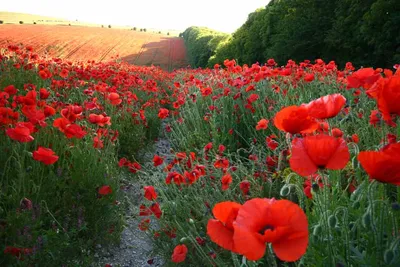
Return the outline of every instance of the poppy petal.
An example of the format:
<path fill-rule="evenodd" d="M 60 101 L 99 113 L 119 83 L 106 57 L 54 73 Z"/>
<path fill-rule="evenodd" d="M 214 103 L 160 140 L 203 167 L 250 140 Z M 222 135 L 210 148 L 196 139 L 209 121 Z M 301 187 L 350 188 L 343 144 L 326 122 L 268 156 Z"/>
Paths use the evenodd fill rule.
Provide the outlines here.
<path fill-rule="evenodd" d="M 217 244 L 225 249 L 229 250 L 234 251 L 233 232 L 224 226 L 222 222 L 221 222 L 217 220 L 211 219 L 208 221 L 207 228 L 207 233 L 211 240 Z"/>
<path fill-rule="evenodd" d="M 304 145 L 304 140 L 299 138 L 295 138 L 292 142 L 292 146 L 291 155 L 289 162 L 290 163 L 290 167 L 293 171 L 302 176 L 306 176 L 310 175 L 314 173 L 318 170 L 318 168 L 315 164 L 310 158 Z"/>
<path fill-rule="evenodd" d="M 233 238 L 235 246 L 237 253 L 244 255 L 247 259 L 255 261 L 260 259 L 264 256 L 266 248 L 266 243 L 262 241 L 262 239 L 257 237 L 256 233 L 248 231 L 248 228 L 240 227 L 236 227 L 236 224 L 234 224 L 234 234 Z"/>
<path fill-rule="evenodd" d="M 234 202 L 228 201 L 224 201 L 226 202 L 221 202 L 215 205 L 212 211 L 213 214 L 216 219 L 222 222 L 226 223 L 229 217 L 230 218 L 231 217 L 231 213 L 235 211 L 237 215 L 237 211 L 240 209 L 241 205 L 241 204 Z"/>

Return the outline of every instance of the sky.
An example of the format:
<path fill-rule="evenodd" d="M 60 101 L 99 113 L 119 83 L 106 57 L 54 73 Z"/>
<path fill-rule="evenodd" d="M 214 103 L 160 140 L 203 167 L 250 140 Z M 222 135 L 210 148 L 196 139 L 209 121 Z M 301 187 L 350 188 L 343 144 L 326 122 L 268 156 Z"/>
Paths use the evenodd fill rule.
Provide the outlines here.
<path fill-rule="evenodd" d="M 129 0 L 32 0 L 22 0 L 10 1 L 2 0 L 0 4 L 0 11 L 4 11 L 25 13 L 63 18 L 70 20 L 76 20 L 91 23 L 131 26 L 160 29 L 177 30 L 183 30 L 191 26 L 203 26 L 223 32 L 232 33 L 246 21 L 248 14 L 254 11 L 258 8 L 266 6 L 270 0 L 198 0 L 194 1 L 188 0 L 143 0 L 139 1 Z"/>

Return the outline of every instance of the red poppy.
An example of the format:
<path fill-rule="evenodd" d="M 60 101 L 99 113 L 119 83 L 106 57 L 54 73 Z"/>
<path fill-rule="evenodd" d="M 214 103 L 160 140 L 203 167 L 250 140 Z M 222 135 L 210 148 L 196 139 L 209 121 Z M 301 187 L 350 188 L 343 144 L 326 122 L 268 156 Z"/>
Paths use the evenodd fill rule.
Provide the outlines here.
<path fill-rule="evenodd" d="M 17 94 L 18 90 L 17 89 L 14 85 L 10 85 L 4 88 L 4 91 L 10 95 L 12 95 Z"/>
<path fill-rule="evenodd" d="M 50 92 L 48 92 L 45 88 L 41 88 L 39 91 L 40 99 L 46 100 L 44 99 L 46 99 L 50 96 Z"/>
<path fill-rule="evenodd" d="M 250 260 L 259 260 L 264 256 L 266 248 L 266 243 L 271 243 L 273 250 L 278 258 L 283 261 L 292 262 L 301 258 L 306 251 L 308 244 L 308 225 L 307 218 L 303 210 L 299 206 L 292 202 L 287 200 L 280 200 L 255 198 L 246 202 L 239 210 L 236 220 L 233 224 L 234 228 L 234 234 L 233 238 L 235 247 L 238 253 L 243 255 Z"/>
<path fill-rule="evenodd" d="M 160 205 L 157 203 L 153 203 L 150 208 L 150 209 L 152 212 L 156 217 L 157 218 L 159 219 L 161 217 L 162 213 L 161 208 L 160 210 Z"/>
<path fill-rule="evenodd" d="M 267 129 L 269 121 L 266 119 L 262 119 L 257 123 L 256 128 L 256 130 L 260 130 L 263 129 L 263 130 Z"/>
<path fill-rule="evenodd" d="M 178 245 L 175 247 L 171 258 L 174 263 L 179 263 L 185 261 L 188 250 L 188 249 L 185 244 L 181 244 L 183 245 Z"/>
<path fill-rule="evenodd" d="M 81 106 L 77 105 L 70 105 L 63 109 L 62 109 L 60 113 L 62 117 L 63 117 L 68 120 L 72 123 L 74 122 L 82 116 L 82 113 L 83 109 Z"/>
<path fill-rule="evenodd" d="M 390 123 L 392 122 L 391 114 L 400 115 L 400 105 L 398 104 L 400 100 L 400 94 L 398 88 L 400 88 L 400 73 L 395 75 L 388 78 L 381 78 L 367 93 L 376 99 L 379 111 L 381 112 L 384 120 Z"/>
<path fill-rule="evenodd" d="M 244 195 L 247 195 L 250 189 L 250 185 L 251 185 L 249 181 L 245 180 L 241 182 L 239 186 L 240 188 L 240 189 Z"/>
<path fill-rule="evenodd" d="M 343 136 L 343 132 L 338 128 L 334 128 L 330 131 L 332 132 L 332 136 L 337 137 L 341 137 Z"/>
<path fill-rule="evenodd" d="M 169 110 L 164 108 L 160 108 L 158 115 L 158 116 L 160 119 L 164 119 L 168 117 L 169 115 Z"/>
<path fill-rule="evenodd" d="M 232 176 L 228 173 L 223 176 L 222 176 L 221 180 L 222 188 L 223 191 L 227 190 L 232 182 Z"/>
<path fill-rule="evenodd" d="M 284 108 L 277 113 L 274 119 L 274 123 L 277 128 L 282 131 L 288 132 L 292 134 L 301 133 L 311 133 L 318 129 L 318 124 L 314 118 L 310 116 L 306 107 L 302 106 L 290 106 L 285 108 Z"/>
<path fill-rule="evenodd" d="M 33 131 L 33 127 L 32 126 L 32 130 L 23 123 L 16 123 L 18 124 L 14 127 L 16 128 L 10 128 L 6 130 L 6 134 L 12 139 L 19 142 L 30 142 L 34 140 L 34 138 L 30 135 Z"/>
<path fill-rule="evenodd" d="M 142 219 L 138 226 L 140 227 L 138 228 L 142 231 L 147 231 L 149 229 L 150 223 L 150 218 L 146 218 Z"/>
<path fill-rule="evenodd" d="M 334 117 L 339 113 L 345 104 L 346 102 L 346 98 L 340 94 L 334 94 L 330 95 L 327 95 L 314 100 L 304 106 L 308 109 L 309 115 L 315 118 L 320 119 L 326 119 Z"/>
<path fill-rule="evenodd" d="M 33 153 L 33 159 L 45 163 L 43 164 L 49 165 L 54 164 L 59 158 L 55 153 L 53 150 L 39 146 L 39 148 L 35 151 Z"/>
<path fill-rule="evenodd" d="M 157 192 L 156 194 L 155 190 L 153 186 L 145 186 L 144 189 L 145 193 L 144 191 L 144 197 L 149 200 L 153 200 L 157 199 Z"/>
<path fill-rule="evenodd" d="M 69 71 L 66 69 L 62 69 L 62 70 L 59 74 L 59 76 L 63 78 L 67 78 L 69 74 Z"/>
<path fill-rule="evenodd" d="M 225 158 L 219 158 L 221 159 L 217 159 L 214 163 L 214 167 L 218 169 L 219 168 L 225 169 L 229 167 L 229 160 Z"/>
<path fill-rule="evenodd" d="M 309 82 L 313 81 L 315 77 L 314 78 L 314 73 L 309 73 L 304 76 L 304 80 L 305 82 Z"/>
<path fill-rule="evenodd" d="M 47 69 L 44 69 L 39 71 L 39 75 L 41 78 L 45 80 L 46 79 L 48 79 L 52 77 L 52 76 L 51 72 Z"/>
<path fill-rule="evenodd" d="M 207 226 L 207 233 L 211 240 L 217 244 L 225 249 L 230 250 L 236 252 L 233 240 L 233 236 L 234 232 L 233 223 L 235 220 L 239 211 L 241 204 L 234 202 L 227 201 L 225 202 L 221 202 L 215 205 L 212 211 L 213 214 L 216 219 L 209 219 Z"/>
<path fill-rule="evenodd" d="M 362 87 L 366 89 L 370 88 L 381 76 L 380 73 L 376 72 L 373 68 L 364 68 L 355 72 L 349 76 L 347 78 L 347 87 L 348 89 L 353 88 L 358 88 Z"/>
<path fill-rule="evenodd" d="M 96 124 L 101 127 L 104 127 L 106 125 L 111 125 L 111 121 L 110 123 L 111 118 L 107 116 L 100 115 L 94 114 L 90 114 L 89 117 L 89 122 L 95 124 Z"/>
<path fill-rule="evenodd" d="M 67 138 L 71 138 L 74 137 L 80 139 L 84 137 L 87 133 L 79 125 L 75 124 L 68 124 L 64 130 L 64 133 Z"/>
<path fill-rule="evenodd" d="M 357 144 L 359 142 L 359 138 L 357 134 L 353 134 L 352 137 L 352 141 Z"/>
<path fill-rule="evenodd" d="M 105 185 L 101 187 L 98 191 L 99 194 L 102 195 L 107 195 L 112 193 L 112 190 L 110 186 L 109 185 Z"/>
<path fill-rule="evenodd" d="M 161 156 L 155 155 L 154 156 L 153 161 L 154 167 L 160 166 L 163 162 L 163 158 L 159 157 Z"/>
<path fill-rule="evenodd" d="M 114 105 L 118 105 L 122 102 L 122 98 L 121 100 L 119 94 L 115 93 L 110 93 L 107 97 L 107 98 L 113 106 Z"/>
<path fill-rule="evenodd" d="M 208 88 L 201 88 L 200 90 L 203 97 L 205 97 L 211 94 L 212 94 L 213 90 L 211 88 L 207 87 Z"/>
<path fill-rule="evenodd" d="M 365 170 L 371 178 L 383 183 L 388 183 L 400 186 L 400 143 L 393 143 L 395 144 L 390 144 L 380 151 L 364 151 L 360 152 L 357 158 L 361 165 Z"/>
<path fill-rule="evenodd" d="M 307 136 L 304 138 L 295 138 L 292 142 L 292 147 L 291 156 L 289 161 L 291 169 L 298 174 L 302 176 L 307 176 L 315 173 L 320 168 L 324 168 L 334 170 L 338 170 L 345 167 L 350 158 L 349 150 L 343 138 L 337 138 L 324 134 L 320 134 L 315 136 Z"/>

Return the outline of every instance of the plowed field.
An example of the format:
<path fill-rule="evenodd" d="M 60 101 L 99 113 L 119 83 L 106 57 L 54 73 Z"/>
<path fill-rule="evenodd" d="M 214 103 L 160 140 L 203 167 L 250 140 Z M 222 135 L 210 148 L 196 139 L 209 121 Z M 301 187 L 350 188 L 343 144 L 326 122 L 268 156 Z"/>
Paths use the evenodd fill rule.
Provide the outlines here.
<path fill-rule="evenodd" d="M 79 60 L 84 61 L 88 60 L 103 61 L 108 61 L 117 58 L 135 65 L 154 65 L 159 66 L 165 70 L 171 71 L 174 69 L 187 66 L 185 46 L 182 38 L 174 37 L 158 34 L 122 29 L 96 28 L 90 27 L 47 25 L 0 25 L 0 46 L 4 46 L 8 44 L 16 44 L 21 43 L 28 46 L 32 46 L 35 51 L 41 54 L 47 53 L 52 56 L 73 60 Z"/>

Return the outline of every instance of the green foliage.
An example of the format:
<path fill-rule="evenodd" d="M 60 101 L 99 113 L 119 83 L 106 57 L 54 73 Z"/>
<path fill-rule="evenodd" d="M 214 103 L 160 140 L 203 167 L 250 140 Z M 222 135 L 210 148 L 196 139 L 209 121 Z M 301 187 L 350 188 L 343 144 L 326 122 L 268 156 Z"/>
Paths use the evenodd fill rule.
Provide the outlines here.
<path fill-rule="evenodd" d="M 207 28 L 201 27 L 190 27 L 183 32 L 182 37 L 184 38 L 187 49 L 188 58 L 190 63 L 193 67 L 203 67 L 207 66 L 209 58 L 213 56 L 218 45 L 222 42 L 226 41 L 227 38 L 229 38 L 229 34 L 222 33 L 211 30 Z"/>
<path fill-rule="evenodd" d="M 400 61 L 400 7 L 397 0 L 368 0 L 364 1 L 342 0 L 333 0 L 329 1 L 321 0 L 273 0 L 264 8 L 259 9 L 249 15 L 247 21 L 228 38 L 219 39 L 219 44 L 209 47 L 204 46 L 208 42 L 198 37 L 199 31 L 197 27 L 190 27 L 184 32 L 194 34 L 195 38 L 186 33 L 186 40 L 191 62 L 196 67 L 210 66 L 216 63 L 221 63 L 226 59 L 235 59 L 241 64 L 252 64 L 256 62 L 265 63 L 269 58 L 273 58 L 282 65 L 289 59 L 300 61 L 307 59 L 312 60 L 321 58 L 327 61 L 334 60 L 341 66 L 350 61 L 356 66 L 366 66 L 391 67 Z M 201 55 L 200 59 L 196 58 L 197 53 Z M 209 54 L 209 61 L 201 57 L 207 57 Z M 217 35 L 217 31 L 212 34 Z"/>

